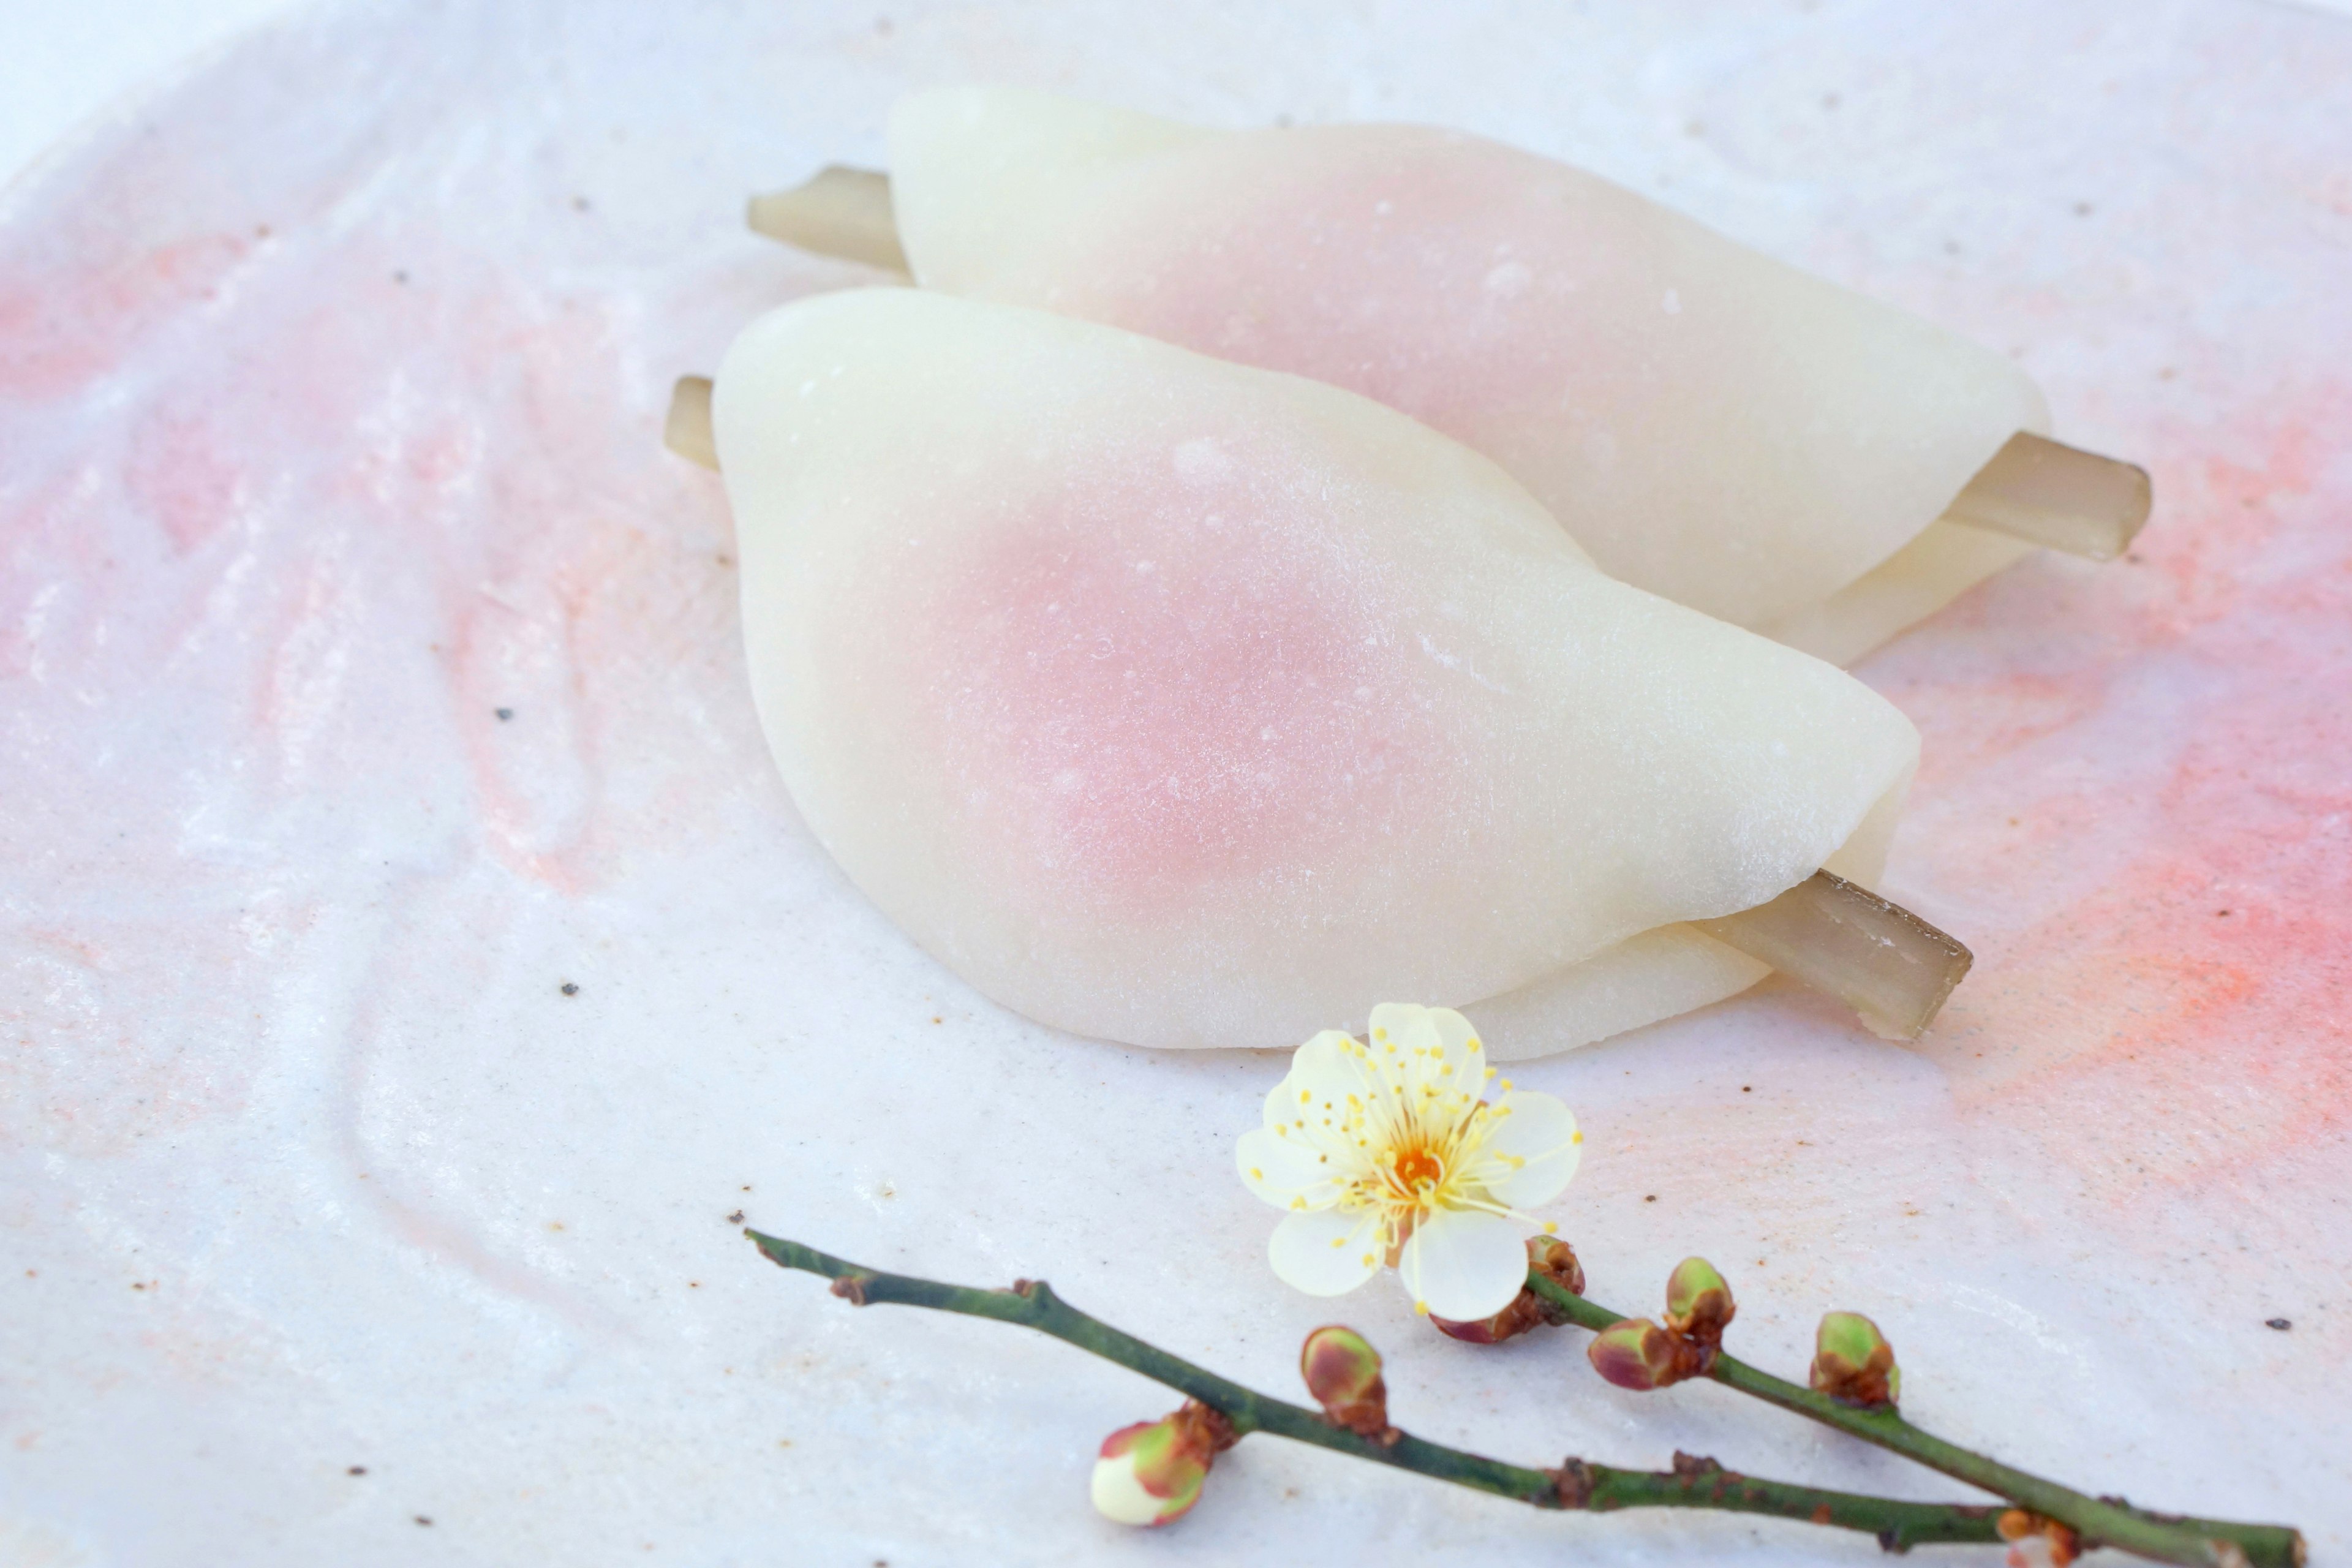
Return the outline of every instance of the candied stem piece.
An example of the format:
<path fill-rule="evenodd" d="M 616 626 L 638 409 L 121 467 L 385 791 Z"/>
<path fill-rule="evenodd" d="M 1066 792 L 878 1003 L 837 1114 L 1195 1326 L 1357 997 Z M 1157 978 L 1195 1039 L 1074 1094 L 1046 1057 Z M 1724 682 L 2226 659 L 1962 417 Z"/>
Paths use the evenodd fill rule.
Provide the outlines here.
<path fill-rule="evenodd" d="M 1825 870 L 1820 872 L 1764 904 L 1724 918 L 1692 922 L 1698 930 L 1813 988 L 1843 1000 L 1880 1037 L 1908 1042 L 1923 1033 L 1973 962 L 1966 946 L 1906 910 Z"/>
<path fill-rule="evenodd" d="M 910 272 L 895 226 L 888 175 L 883 173 L 830 164 L 803 184 L 788 190 L 752 195 L 748 204 L 747 221 L 753 231 L 803 249 L 903 273 Z"/>
<path fill-rule="evenodd" d="M 2149 477 L 2143 468 L 2020 431 L 1976 475 L 1945 511 L 1945 519 L 2096 561 L 2109 561 L 2125 552 L 2148 518 L 2153 500 Z"/>
<path fill-rule="evenodd" d="M 713 384 L 709 377 L 682 376 L 676 382 L 664 428 L 664 444 L 674 453 L 716 472 L 719 466 L 713 433 L 711 408 Z"/>

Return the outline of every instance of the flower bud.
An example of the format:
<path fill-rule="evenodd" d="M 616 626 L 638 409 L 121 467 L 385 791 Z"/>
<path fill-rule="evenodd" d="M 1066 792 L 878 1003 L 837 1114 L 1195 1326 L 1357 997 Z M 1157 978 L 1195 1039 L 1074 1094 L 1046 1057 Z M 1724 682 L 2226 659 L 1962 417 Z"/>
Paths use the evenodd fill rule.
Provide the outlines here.
<path fill-rule="evenodd" d="M 1811 1387 L 1843 1403 L 1875 1408 L 1892 1407 L 1899 1398 L 1900 1375 L 1891 1346 L 1874 1321 L 1859 1314 L 1835 1310 L 1823 1316 L 1817 1332 L 1817 1347 L 1810 1375 Z"/>
<path fill-rule="evenodd" d="M 2010 1509 L 1999 1516 L 1995 1526 L 2002 1541 L 2011 1543 L 2011 1563 L 2032 1563 L 2046 1559 L 2053 1568 L 2067 1568 L 2083 1554 L 2084 1545 L 2080 1533 L 2065 1524 L 2022 1510 Z"/>
<path fill-rule="evenodd" d="M 1544 1276 L 1571 1294 L 1581 1295 L 1585 1289 L 1585 1274 L 1572 1247 L 1564 1239 L 1548 1235 L 1528 1237 L 1527 1243 L 1531 1271 Z M 1556 1325 L 1569 1321 L 1565 1312 L 1545 1301 L 1546 1319 Z"/>
<path fill-rule="evenodd" d="M 1157 1421 L 1135 1424 L 1113 1433 L 1103 1443 L 1091 1479 L 1091 1498 L 1097 1510 L 1116 1522 L 1155 1527 L 1180 1517 L 1196 1503 L 1215 1455 L 1235 1440 L 1223 1415 L 1195 1402 Z"/>
<path fill-rule="evenodd" d="M 1625 1319 L 1597 1334 L 1588 1346 L 1588 1359 L 1603 1378 L 1618 1386 L 1639 1391 L 1654 1390 L 1681 1380 L 1687 1373 L 1684 1364 L 1688 1352 L 1675 1336 L 1647 1320 Z"/>
<path fill-rule="evenodd" d="M 1431 1313 L 1428 1320 L 1434 1327 L 1450 1337 L 1470 1343 L 1486 1344 L 1498 1343 L 1526 1331 L 1542 1321 L 1541 1316 L 1526 1308 L 1530 1296 L 1523 1290 L 1521 1295 L 1501 1311 L 1483 1320 L 1466 1321 L 1449 1320 Z"/>
<path fill-rule="evenodd" d="M 1563 1310 L 1523 1286 L 1517 1297 L 1500 1311 L 1486 1319 L 1464 1321 L 1430 1316 L 1433 1325 L 1453 1338 L 1473 1343 L 1496 1343 L 1542 1325 L 1559 1326 L 1570 1321 Z M 1570 1245 L 1556 1237 L 1538 1236 L 1526 1239 L 1530 1272 L 1541 1275 L 1572 1293 L 1581 1295 L 1586 1281 L 1580 1265 Z"/>
<path fill-rule="evenodd" d="M 1381 1356 L 1360 1335 L 1341 1325 L 1321 1327 L 1308 1335 L 1302 1349 L 1300 1372 L 1311 1394 L 1323 1407 L 1325 1417 L 1333 1424 L 1366 1436 L 1379 1436 L 1389 1431 Z"/>
<path fill-rule="evenodd" d="M 1718 1271 L 1703 1258 L 1692 1257 L 1682 1260 L 1668 1280 L 1664 1326 L 1708 1348 L 1719 1345 L 1724 1329 L 1734 1318 L 1737 1310 L 1729 1288 Z"/>

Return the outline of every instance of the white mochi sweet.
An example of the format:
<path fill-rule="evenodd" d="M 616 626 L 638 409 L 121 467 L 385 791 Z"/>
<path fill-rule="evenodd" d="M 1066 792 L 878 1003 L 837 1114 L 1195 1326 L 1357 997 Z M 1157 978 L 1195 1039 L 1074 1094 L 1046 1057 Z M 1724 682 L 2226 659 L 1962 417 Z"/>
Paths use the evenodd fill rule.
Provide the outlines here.
<path fill-rule="evenodd" d="M 2012 433 L 2049 429 L 2042 395 L 2009 361 L 1917 318 L 1789 267 L 1597 176 L 1516 149 L 1449 131 L 1380 124 L 1216 132 L 1028 90 L 955 88 L 903 100 L 889 123 L 893 207 L 908 259 L 924 287 L 1113 324 L 1223 358 L 1326 381 L 1405 412 L 1491 458 L 1526 486 L 1614 577 L 1842 662 L 1856 657 L 2030 548 L 1938 516 Z"/>
<path fill-rule="evenodd" d="M 1460 1005 L 1541 983 L 1518 1009 L 1525 1051 L 1558 1048 L 1701 1005 L 1753 983 L 1763 968 L 1680 924 L 1758 905 L 1829 863 L 1872 877 L 1917 754 L 1914 728 L 1885 701 L 1832 666 L 1608 578 L 1494 463 L 1370 399 L 1066 317 L 901 289 L 821 296 L 770 313 L 742 331 L 716 378 L 714 433 L 740 537 L 745 637 L 759 711 L 782 775 L 808 825 L 863 890 L 912 938 L 987 994 L 1029 1016 L 1082 1034 L 1150 1046 L 1290 1046 L 1397 997 Z"/>

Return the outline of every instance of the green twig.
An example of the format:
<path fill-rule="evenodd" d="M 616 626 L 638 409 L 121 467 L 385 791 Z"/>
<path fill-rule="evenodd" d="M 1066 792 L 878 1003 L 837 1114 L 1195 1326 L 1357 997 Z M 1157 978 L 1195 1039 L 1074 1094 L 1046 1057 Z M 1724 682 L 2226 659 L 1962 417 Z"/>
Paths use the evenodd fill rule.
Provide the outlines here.
<path fill-rule="evenodd" d="M 1893 1408 L 1863 1409 L 1770 1374 L 1727 1354 L 1717 1354 L 1708 1375 L 1738 1391 L 1801 1415 L 1998 1495 L 2023 1509 L 2066 1524 L 2092 1541 L 2160 1562 L 2228 1568 L 2301 1568 L 2305 1552 L 2302 1535 L 2292 1528 L 2160 1515 L 2131 1507 L 2118 1500 L 2095 1499 L 1940 1439 L 1912 1425 Z M 1531 1268 L 1527 1287 L 1578 1325 L 1598 1332 L 1624 1318 Z"/>
<path fill-rule="evenodd" d="M 832 1279 L 834 1292 L 858 1305 L 893 1303 L 958 1313 L 1032 1328 L 1145 1375 L 1220 1412 L 1238 1436 L 1260 1431 L 1543 1508 L 1601 1511 L 1646 1507 L 1689 1508 L 1760 1514 L 1864 1531 L 1895 1552 L 1927 1543 L 1999 1544 L 2000 1507 L 1907 1502 L 1745 1477 L 1706 1460 L 1678 1454 L 1672 1472 L 1636 1471 L 1570 1459 L 1553 1471 L 1512 1465 L 1403 1435 L 1388 1444 L 1332 1425 L 1313 1410 L 1266 1397 L 1133 1337 L 1063 1302 L 1043 1281 L 1020 1281 L 1010 1290 L 978 1289 L 869 1269 L 796 1243 L 748 1229 L 744 1233 L 774 1264 Z"/>

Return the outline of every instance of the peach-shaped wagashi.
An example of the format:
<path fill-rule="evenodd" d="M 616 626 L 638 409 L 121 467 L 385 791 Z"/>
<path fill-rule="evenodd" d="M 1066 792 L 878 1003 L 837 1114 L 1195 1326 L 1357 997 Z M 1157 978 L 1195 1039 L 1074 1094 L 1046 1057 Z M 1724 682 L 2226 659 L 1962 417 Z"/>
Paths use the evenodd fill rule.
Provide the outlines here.
<path fill-rule="evenodd" d="M 745 638 L 760 714 L 782 775 L 809 826 L 861 888 L 915 940 L 992 998 L 1076 1033 L 1152 1046 L 1287 1046 L 1399 995 L 1458 1005 L 1540 984 L 1552 999 L 1538 1050 L 1570 1046 L 1730 994 L 1766 969 L 1685 924 L 1763 906 L 1823 868 L 1873 878 L 1916 757 L 1916 732 L 1887 702 L 1830 665 L 1608 578 L 1498 467 L 1370 399 L 1070 318 L 907 289 L 873 289 L 809 299 L 761 318 L 740 335 L 716 380 L 714 440 L 740 534 Z"/>
<path fill-rule="evenodd" d="M 1855 657 L 2029 550 L 2021 540 L 2113 555 L 2147 514 L 2145 474 L 2050 442 L 2043 396 L 2009 360 L 1913 316 L 1790 268 L 1597 176 L 1525 152 L 1456 132 L 1393 124 L 1214 131 L 1032 91 L 952 88 L 907 98 L 890 118 L 888 184 L 837 172 L 754 213 L 799 242 L 885 264 L 902 259 L 924 287 L 1112 323 L 1217 356 L 1339 384 L 1408 413 L 1495 459 L 1548 507 L 1611 575 L 1836 660 Z"/>

